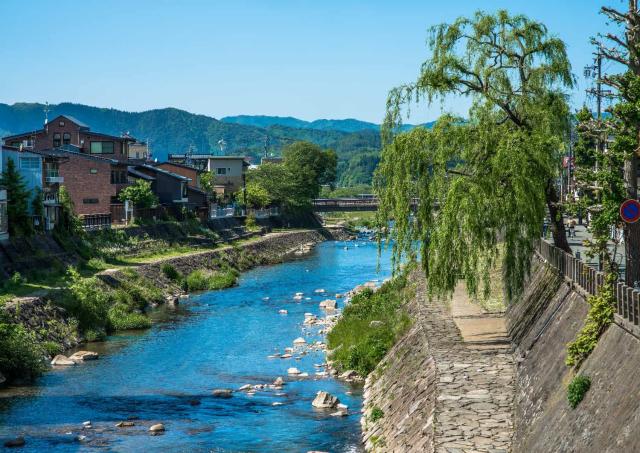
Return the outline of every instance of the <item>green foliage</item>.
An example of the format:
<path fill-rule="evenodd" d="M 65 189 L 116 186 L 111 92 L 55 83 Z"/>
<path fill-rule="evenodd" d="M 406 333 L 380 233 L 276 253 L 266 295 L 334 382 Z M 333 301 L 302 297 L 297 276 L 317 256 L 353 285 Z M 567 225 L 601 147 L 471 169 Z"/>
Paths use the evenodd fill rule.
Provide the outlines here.
<path fill-rule="evenodd" d="M 120 191 L 119 198 L 123 202 L 127 200 L 131 201 L 137 208 L 150 208 L 158 204 L 158 199 L 152 190 L 150 182 L 139 179 L 134 184 L 126 187 Z"/>
<path fill-rule="evenodd" d="M 378 406 L 374 406 L 376 407 L 373 407 L 370 413 L 369 420 L 374 423 L 383 418 L 384 417 L 384 413 L 382 409 L 381 410 Z"/>
<path fill-rule="evenodd" d="M 141 313 L 133 312 L 130 309 L 127 305 L 121 303 L 117 303 L 110 307 L 108 313 L 108 319 L 111 329 L 118 331 L 122 330 L 143 329 L 151 327 L 151 322 L 148 317 L 147 317 Z"/>
<path fill-rule="evenodd" d="M 58 195 L 59 197 L 60 208 L 58 221 L 56 225 L 56 231 L 61 237 L 73 235 L 82 235 L 83 232 L 81 219 L 75 214 L 74 205 L 73 201 L 66 187 L 64 186 L 60 186 Z"/>
<path fill-rule="evenodd" d="M 339 178 L 339 185 L 348 187 L 360 185 L 371 185 L 374 172 L 380 160 L 380 152 L 376 149 L 375 151 L 358 153 L 346 160 L 339 162 L 338 170 Z"/>
<path fill-rule="evenodd" d="M 255 215 L 248 215 L 245 220 L 244 224 L 246 228 L 250 231 L 254 231 L 254 230 L 258 229 L 258 224 L 257 224 Z"/>
<path fill-rule="evenodd" d="M 177 281 L 181 279 L 181 274 L 176 270 L 174 266 L 168 263 L 164 263 L 161 267 L 161 270 L 165 277 L 172 281 Z"/>
<path fill-rule="evenodd" d="M 308 142 L 296 142 L 284 148 L 283 153 L 283 165 L 287 169 L 295 187 L 303 198 L 310 200 L 318 197 L 322 183 L 331 185 L 335 182 L 337 161 L 337 156 L 335 152 L 331 150 L 324 151 L 318 146 Z"/>
<path fill-rule="evenodd" d="M 22 378 L 31 379 L 36 377 L 44 371 L 45 367 L 42 359 L 46 353 L 43 347 L 37 341 L 33 332 L 30 332 L 21 325 L 10 322 L 5 315 L 0 314 L 0 371 L 7 379 Z"/>
<path fill-rule="evenodd" d="M 397 340 L 408 328 L 410 324 L 410 319 L 402 307 L 406 299 L 412 296 L 412 292 L 407 280 L 408 269 L 391 281 L 386 283 L 376 292 L 366 289 L 352 298 L 348 305 L 344 308 L 342 316 L 327 336 L 328 347 L 331 351 L 330 356 L 340 370 L 353 369 L 364 377 L 371 372 Z"/>
<path fill-rule="evenodd" d="M 26 188 L 23 177 L 19 173 L 12 158 L 8 158 L 6 166 L 0 177 L 0 186 L 3 186 L 7 192 L 7 213 L 9 234 L 13 236 L 30 236 L 33 232 L 33 225 L 29 210 L 29 193 Z"/>
<path fill-rule="evenodd" d="M 565 361 L 568 366 L 578 367 L 589 355 L 594 350 L 601 335 L 613 321 L 615 312 L 615 294 L 614 289 L 618 278 L 613 274 L 607 274 L 605 277 L 605 282 L 597 295 L 590 296 L 587 301 L 590 307 L 585 324 L 578 334 L 575 340 L 569 343 L 567 349 L 567 356 Z"/>
<path fill-rule="evenodd" d="M 200 187 L 206 192 L 210 194 L 214 194 L 215 178 L 214 173 L 210 171 L 206 171 L 199 176 Z"/>
<path fill-rule="evenodd" d="M 488 294 L 489 272 L 501 258 L 507 299 L 511 300 L 520 293 L 529 268 L 534 241 L 538 238 L 546 208 L 557 210 L 553 182 L 559 167 L 559 154 L 568 132 L 568 109 L 562 89 L 572 86 L 570 68 L 563 41 L 548 36 L 546 27 L 523 16 L 510 16 L 503 10 L 493 15 L 478 12 L 472 18 L 459 18 L 451 24 L 442 24 L 431 28 L 429 44 L 431 55 L 423 64 L 417 82 L 391 90 L 388 98 L 384 137 L 388 144 L 384 149 L 373 185 L 381 200 L 378 222 L 387 238 L 393 240 L 394 265 L 398 266 L 403 255 L 412 255 L 417 242 L 421 249 L 421 261 L 427 277 L 429 291 L 435 295 L 449 294 L 463 277 L 469 293 L 475 297 L 480 287 Z M 393 136 L 400 128 L 403 109 L 416 100 L 442 98 L 452 95 L 470 96 L 473 102 L 466 123 L 450 116 L 441 117 L 432 130 L 418 128 Z M 420 200 L 414 218 L 411 204 L 413 199 Z M 393 228 L 385 228 L 390 220 L 395 220 Z M 500 254 L 499 243 L 504 243 L 504 253 Z"/>
<path fill-rule="evenodd" d="M 257 208 L 263 208 L 270 205 L 272 201 L 270 194 L 267 189 L 257 182 L 258 181 L 253 180 L 246 184 L 246 198 L 248 207 Z"/>
<path fill-rule="evenodd" d="M 237 271 L 229 268 L 210 273 L 203 270 L 195 270 L 188 275 L 185 280 L 185 289 L 189 291 L 218 290 L 230 287 L 236 284 L 238 275 Z"/>
<path fill-rule="evenodd" d="M 570 406 L 574 409 L 578 406 L 579 403 L 583 400 L 584 396 L 589 389 L 591 385 L 591 380 L 588 376 L 580 375 L 576 375 L 573 379 L 569 385 L 567 391 L 567 398 Z"/>
<path fill-rule="evenodd" d="M 42 347 L 48 357 L 53 357 L 57 355 L 62 353 L 64 351 L 63 347 L 59 344 L 53 341 L 46 341 L 42 343 Z"/>

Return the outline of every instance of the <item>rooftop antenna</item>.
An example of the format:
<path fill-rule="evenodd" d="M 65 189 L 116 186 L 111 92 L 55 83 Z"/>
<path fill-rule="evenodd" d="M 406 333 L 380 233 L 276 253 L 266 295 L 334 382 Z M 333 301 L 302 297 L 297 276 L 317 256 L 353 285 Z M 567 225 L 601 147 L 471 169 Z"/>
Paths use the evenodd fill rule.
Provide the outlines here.
<path fill-rule="evenodd" d="M 44 125 L 46 126 L 48 123 L 48 119 L 49 107 L 48 100 L 45 104 L 44 110 L 45 116 Z"/>
<path fill-rule="evenodd" d="M 268 148 L 270 140 L 268 135 L 265 135 L 264 140 L 264 157 L 267 158 L 268 156 Z"/>
<path fill-rule="evenodd" d="M 192 162 L 192 160 L 191 156 L 196 152 L 197 152 L 197 148 L 192 144 L 190 144 L 188 149 L 186 153 L 185 154 L 185 164 L 191 166 Z"/>

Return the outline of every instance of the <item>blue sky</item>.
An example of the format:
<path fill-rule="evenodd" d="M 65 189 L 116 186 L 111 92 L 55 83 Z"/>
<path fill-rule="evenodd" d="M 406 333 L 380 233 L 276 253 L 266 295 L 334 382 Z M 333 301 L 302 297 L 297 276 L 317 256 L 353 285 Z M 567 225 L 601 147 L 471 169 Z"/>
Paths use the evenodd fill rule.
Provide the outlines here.
<path fill-rule="evenodd" d="M 170 106 L 217 117 L 240 114 L 290 115 L 305 119 L 353 117 L 378 123 L 383 118 L 386 95 L 391 87 L 416 79 L 421 62 L 427 58 L 425 39 L 428 26 L 481 10 L 492 11 L 502 8 L 540 20 L 567 43 L 569 55 L 579 84 L 572 98 L 576 107 L 585 100 L 582 67 L 593 59 L 589 38 L 605 28 L 605 18 L 597 12 L 603 3 L 624 8 L 622 0 L 450 0 L 446 1 L 254 0 L 215 1 L 211 0 L 108 0 L 47 1 L 0 0 L 0 56 L 0 102 L 75 102 L 134 111 Z M 463 114 L 467 104 L 463 99 L 450 99 L 446 103 L 414 109 L 411 122 L 436 119 L 443 110 Z"/>

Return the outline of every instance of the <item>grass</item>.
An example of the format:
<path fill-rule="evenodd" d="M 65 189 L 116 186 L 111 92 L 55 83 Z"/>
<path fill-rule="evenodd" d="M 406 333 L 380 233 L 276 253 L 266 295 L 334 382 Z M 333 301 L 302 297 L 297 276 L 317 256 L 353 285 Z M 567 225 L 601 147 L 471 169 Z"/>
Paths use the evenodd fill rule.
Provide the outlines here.
<path fill-rule="evenodd" d="M 328 346 L 331 351 L 330 357 L 340 371 L 354 370 L 362 376 L 368 375 L 377 365 L 388 351 L 409 327 L 412 322 L 403 308 L 405 301 L 414 296 L 414 287 L 408 283 L 408 274 L 414 266 L 410 265 L 405 268 L 401 274 L 385 284 L 376 292 L 367 289 L 354 296 L 345 308 L 341 317 L 328 335 Z"/>
<path fill-rule="evenodd" d="M 238 271 L 232 268 L 229 268 L 218 271 L 210 272 L 203 270 L 196 270 L 190 273 L 184 280 L 184 288 L 189 291 L 217 290 L 227 288 L 235 285 L 238 277 Z"/>

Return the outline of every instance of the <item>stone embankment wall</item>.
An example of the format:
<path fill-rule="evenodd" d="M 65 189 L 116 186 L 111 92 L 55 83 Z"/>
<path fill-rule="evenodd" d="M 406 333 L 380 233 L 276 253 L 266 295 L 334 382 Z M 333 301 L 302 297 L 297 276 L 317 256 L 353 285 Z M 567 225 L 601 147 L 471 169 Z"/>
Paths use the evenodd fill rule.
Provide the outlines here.
<path fill-rule="evenodd" d="M 618 317 L 601 337 L 596 348 L 577 372 L 591 377 L 591 388 L 575 410 L 567 404 L 566 388 L 576 372 L 565 365 L 567 343 L 573 340 L 583 324 L 588 308 L 585 296 L 569 282 L 559 277 L 555 269 L 537 259 L 523 298 L 508 311 L 508 323 L 519 364 L 517 371 L 516 429 L 513 450 L 519 452 L 625 452 L 640 451 L 640 409 L 638 368 L 640 364 L 640 343 L 634 328 Z"/>
<path fill-rule="evenodd" d="M 510 450 L 513 427 L 512 421 L 515 371 L 511 353 L 502 343 L 482 342 L 468 343 L 461 335 L 447 302 L 426 299 L 424 278 L 417 274 L 414 281 L 418 281 L 416 296 L 408 306 L 414 324 L 410 330 L 390 351 L 366 380 L 364 410 L 362 421 L 364 441 L 367 451 L 386 452 L 506 452 Z M 385 414 L 376 421 L 372 416 L 377 407 Z"/>

